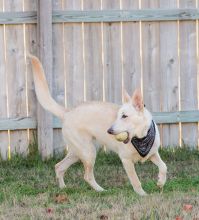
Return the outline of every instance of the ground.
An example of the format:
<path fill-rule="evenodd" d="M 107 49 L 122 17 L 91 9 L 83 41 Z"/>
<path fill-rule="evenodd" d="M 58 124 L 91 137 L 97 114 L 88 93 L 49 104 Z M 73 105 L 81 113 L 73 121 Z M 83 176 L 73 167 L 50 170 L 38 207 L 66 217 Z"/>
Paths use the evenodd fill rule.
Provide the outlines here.
<path fill-rule="evenodd" d="M 65 177 L 65 180 L 67 188 L 60 190 L 57 185 L 55 179 L 54 166 L 59 159 L 52 159 L 46 162 L 42 162 L 36 154 L 32 154 L 26 159 L 16 156 L 9 161 L 0 161 L 0 219 L 75 219 L 118 219 L 144 220 L 169 219 L 199 220 L 199 152 L 184 149 L 169 149 L 160 151 L 161 156 L 168 166 L 168 180 L 162 192 L 156 187 L 156 183 L 158 170 L 151 162 L 136 165 L 136 169 L 145 190 L 149 195 L 145 197 L 141 197 L 135 194 L 130 184 L 119 159 L 116 154 L 100 152 L 98 155 L 95 167 L 95 174 L 97 182 L 108 191 L 98 193 L 91 189 L 83 179 L 83 167 L 80 163 L 72 166 Z"/>

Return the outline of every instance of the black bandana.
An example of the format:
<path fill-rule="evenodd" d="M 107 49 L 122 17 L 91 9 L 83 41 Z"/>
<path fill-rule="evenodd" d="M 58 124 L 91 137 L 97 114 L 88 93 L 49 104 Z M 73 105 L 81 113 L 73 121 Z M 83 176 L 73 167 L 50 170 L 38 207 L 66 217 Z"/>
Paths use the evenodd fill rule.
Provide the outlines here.
<path fill-rule="evenodd" d="M 152 147 L 155 139 L 156 130 L 155 129 L 155 125 L 153 121 L 152 121 L 151 125 L 146 136 L 142 138 L 133 137 L 131 140 L 131 142 L 140 155 L 140 156 L 144 157 L 148 154 Z"/>

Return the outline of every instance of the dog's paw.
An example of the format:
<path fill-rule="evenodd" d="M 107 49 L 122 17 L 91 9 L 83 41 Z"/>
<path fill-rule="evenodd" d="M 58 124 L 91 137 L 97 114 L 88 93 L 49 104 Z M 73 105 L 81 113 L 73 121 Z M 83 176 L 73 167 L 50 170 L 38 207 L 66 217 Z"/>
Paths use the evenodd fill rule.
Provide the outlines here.
<path fill-rule="evenodd" d="M 61 178 L 61 181 L 58 177 L 57 180 L 60 190 L 61 189 L 62 189 L 66 187 L 66 186 L 63 180 Z"/>
<path fill-rule="evenodd" d="M 141 196 L 147 196 L 148 194 L 141 188 L 136 188 L 138 189 L 134 189 L 136 193 L 140 195 Z"/>
<path fill-rule="evenodd" d="M 59 188 L 62 189 L 66 188 L 65 182 L 64 184 L 59 184 Z"/>
<path fill-rule="evenodd" d="M 147 196 L 148 195 L 145 191 L 140 194 L 138 195 L 143 196 Z"/>
<path fill-rule="evenodd" d="M 163 188 L 164 184 L 165 185 L 167 177 L 166 174 L 159 174 L 158 178 L 159 176 L 158 180 L 157 185 L 159 188 Z"/>
<path fill-rule="evenodd" d="M 99 186 L 98 187 L 97 186 L 95 190 L 98 192 L 100 192 L 107 191 L 105 189 Z"/>
<path fill-rule="evenodd" d="M 59 177 L 57 174 L 56 179 L 56 180 L 58 184 L 60 189 L 62 189 L 66 187 L 65 183 L 64 182 L 63 177 Z"/>
<path fill-rule="evenodd" d="M 157 185 L 159 188 L 163 188 L 164 184 L 165 186 L 166 179 L 162 180 L 163 179 L 159 180 L 158 179 Z"/>

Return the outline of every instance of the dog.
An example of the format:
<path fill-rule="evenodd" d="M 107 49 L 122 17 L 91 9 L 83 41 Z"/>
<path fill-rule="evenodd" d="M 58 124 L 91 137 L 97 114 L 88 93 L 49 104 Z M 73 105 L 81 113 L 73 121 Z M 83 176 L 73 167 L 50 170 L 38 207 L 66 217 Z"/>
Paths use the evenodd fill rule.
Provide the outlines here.
<path fill-rule="evenodd" d="M 95 142 L 106 146 L 106 148 L 117 153 L 122 162 L 124 168 L 127 174 L 131 184 L 135 192 L 142 196 L 146 195 L 146 193 L 143 189 L 135 170 L 134 164 L 139 161 L 143 162 L 150 159 L 159 169 L 157 186 L 163 187 L 166 181 L 167 166 L 162 160 L 158 152 L 160 144 L 160 138 L 157 126 L 152 119 L 152 115 L 145 107 L 140 89 L 136 89 L 131 98 L 125 90 L 123 94 L 124 103 L 121 107 L 115 104 L 104 102 L 86 102 L 70 110 L 65 108 L 60 105 L 51 97 L 43 68 L 41 63 L 38 58 L 32 55 L 28 55 L 31 61 L 33 72 L 33 76 L 37 98 L 42 107 L 61 119 L 63 125 L 62 128 L 63 138 L 68 147 L 68 152 L 65 158 L 55 165 L 55 171 L 60 189 L 65 187 L 64 178 L 64 174 L 70 166 L 80 160 L 83 163 L 85 171 L 84 178 L 87 183 L 96 191 L 101 191 L 105 190 L 96 182 L 94 175 L 94 167 L 96 156 L 96 151 Z M 127 134 L 127 138 L 122 142 L 117 141 L 114 136 L 125 131 Z M 147 143 L 150 145 L 148 149 Z"/>

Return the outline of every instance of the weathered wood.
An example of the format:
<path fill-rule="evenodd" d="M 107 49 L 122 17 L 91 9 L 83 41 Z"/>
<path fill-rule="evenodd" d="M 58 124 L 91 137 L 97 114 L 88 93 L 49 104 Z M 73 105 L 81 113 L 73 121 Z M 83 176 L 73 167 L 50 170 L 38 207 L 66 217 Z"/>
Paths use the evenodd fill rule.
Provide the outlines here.
<path fill-rule="evenodd" d="M 20 118 L 20 117 L 18 118 L 7 118 L 3 119 L 3 117 L 0 121 L 0 131 L 13 130 L 13 131 L 17 130 L 30 129 L 35 129 L 37 127 L 37 123 L 35 118 L 33 117 L 24 117 Z"/>
<path fill-rule="evenodd" d="M 153 115 L 154 118 L 157 123 L 168 123 L 166 124 L 175 123 L 173 124 L 180 122 L 185 123 L 194 122 L 198 122 L 199 120 L 199 112 L 198 110 L 195 110 L 191 111 L 186 111 L 168 112 L 154 112 Z"/>
<path fill-rule="evenodd" d="M 143 78 L 143 89 L 144 101 L 147 107 L 148 108 L 152 111 L 160 111 L 161 96 L 160 77 L 160 65 L 159 56 L 160 58 L 159 49 L 159 23 L 155 22 L 142 22 L 142 46 Z M 147 7 L 158 7 L 158 1 L 156 0 L 155 1 L 149 0 L 144 0 L 142 3 L 142 7 L 146 8 Z"/>
<path fill-rule="evenodd" d="M 143 22 L 142 25 L 142 46 L 143 78 L 143 89 L 144 101 L 148 109 L 152 111 L 160 111 L 161 96 L 160 77 L 160 65 L 159 56 L 160 58 L 159 51 L 159 23 L 153 22 Z M 144 0 L 142 3 L 142 7 L 158 7 L 158 1 L 156 0 L 155 1 L 149 0 Z"/>
<path fill-rule="evenodd" d="M 22 11 L 12 12 L 14 11 L 10 12 L 0 12 L 0 24 L 19 24 L 32 23 L 36 23 L 37 21 L 37 12 L 35 11 L 25 11 L 27 12 Z M 10 3 L 9 1 L 8 3 Z"/>
<path fill-rule="evenodd" d="M 25 24 L 24 28 L 25 40 L 25 45 L 26 49 L 25 52 L 26 72 L 27 95 L 27 116 L 36 118 L 37 112 L 37 102 L 35 92 L 34 90 L 33 75 L 30 60 L 26 59 L 26 54 L 27 52 L 32 54 L 37 55 L 37 28 L 36 24 Z M 25 11 L 32 10 L 36 10 L 37 8 L 37 0 L 28 0 L 24 1 L 24 9 Z M 28 129 L 28 139 L 29 143 L 33 143 L 35 140 L 35 130 Z"/>
<path fill-rule="evenodd" d="M 38 50 L 40 59 L 43 65 L 50 91 L 52 91 L 52 2 L 48 0 L 38 0 L 38 40 L 39 46 Z M 39 150 L 41 154 L 43 159 L 47 159 L 53 155 L 53 137 L 52 114 L 47 112 L 38 104 L 37 109 L 38 131 L 38 142 Z"/>
<path fill-rule="evenodd" d="M 84 55 L 85 68 L 86 90 L 86 100 L 102 100 L 103 98 L 103 75 L 102 54 L 102 41 L 101 24 L 99 23 L 93 25 L 92 23 L 87 23 L 85 24 L 84 25 L 84 48 L 85 48 L 84 52 L 85 56 Z M 101 5 L 101 1 L 99 0 L 94 1 L 86 0 L 85 0 L 83 6 L 83 10 L 98 9 L 100 9 Z"/>
<path fill-rule="evenodd" d="M 104 55 L 104 68 L 105 90 L 105 100 L 117 103 L 122 103 L 122 69 L 121 54 L 122 50 L 121 45 L 121 24 L 119 23 L 104 23 L 103 26 L 103 42 L 104 49 L 103 47 Z M 119 9 L 120 7 L 119 1 L 115 0 L 111 1 L 103 1 L 102 9 Z"/>
<path fill-rule="evenodd" d="M 150 9 L 128 10 L 91 10 L 87 11 L 71 10 L 73 11 L 67 10 L 57 10 L 53 11 L 52 18 L 52 22 L 55 23 L 72 22 L 70 23 L 79 22 L 109 22 L 132 21 L 165 21 L 188 20 L 194 20 L 199 19 L 199 9 L 190 9 L 187 8 L 183 9 Z M 0 12 L 0 24 L 20 24 L 33 23 L 37 23 L 37 11 L 27 11 L 25 12 L 19 11 L 17 12 Z"/>
<path fill-rule="evenodd" d="M 159 123 L 168 124 L 175 124 L 181 122 L 185 123 L 198 122 L 199 120 L 199 112 L 198 110 L 195 110 L 191 111 L 187 111 L 167 112 L 153 112 L 152 115 L 156 123 L 161 124 Z M 35 129 L 37 126 L 37 122 L 35 118 L 33 117 L 25 117 L 21 118 L 10 118 L 0 119 L 0 131 L 11 130 L 18 130 L 31 129 Z M 57 118 L 53 118 L 53 128 L 58 129 L 62 127 L 61 121 Z"/>
<path fill-rule="evenodd" d="M 66 81 L 65 76 L 65 72 L 64 45 L 64 25 L 63 23 L 59 23 L 57 24 L 53 24 L 52 29 L 53 50 L 53 91 L 52 89 L 53 98 L 59 103 L 64 106 L 65 106 L 66 102 L 65 85 Z M 53 149 L 55 154 L 63 152 L 65 148 L 65 145 L 63 141 L 61 128 L 60 130 L 59 128 L 53 130 Z M 54 0 L 52 3 L 53 10 L 59 10 L 63 9 L 63 1 L 61 0 Z"/>
<path fill-rule="evenodd" d="M 199 18 L 199 10 L 197 9 L 185 9 L 187 8 L 181 9 L 147 9 L 149 8 L 138 10 L 115 10 L 115 8 L 110 8 L 110 10 L 97 11 L 93 10 L 87 11 L 54 11 L 53 14 L 53 21 L 54 23 L 61 22 L 108 22 L 131 21 L 149 21 L 182 20 L 194 20 Z M 104 6 L 107 3 L 103 2 Z M 119 5 L 119 0 L 118 3 Z"/>
<path fill-rule="evenodd" d="M 8 117 L 22 117 L 27 116 L 26 102 L 27 102 L 26 95 L 26 87 L 25 70 L 24 47 L 24 38 L 23 25 L 19 25 L 15 26 L 14 25 L 10 25 L 5 27 L 6 48 L 6 71 L 7 75 L 8 97 Z M 27 131 L 24 131 L 20 131 L 10 132 L 10 150 L 11 154 L 17 153 L 26 155 L 28 151 L 28 140 Z M 5 11 L 15 11 L 23 9 L 23 2 L 15 1 L 10 2 L 5 0 Z"/>
<path fill-rule="evenodd" d="M 123 52 L 122 50 L 123 68 L 123 81 L 124 85 L 122 86 L 129 92 L 130 96 L 136 88 L 141 87 L 141 68 L 140 39 L 140 26 L 139 22 L 123 22 L 122 25 L 122 44 Z M 139 1 L 137 0 L 123 0 L 122 3 L 122 8 L 123 10 L 132 9 L 138 9 L 139 7 Z"/>
<path fill-rule="evenodd" d="M 144 102 L 149 110 L 152 111 L 161 111 L 161 92 L 160 65 L 160 52 L 159 54 L 160 46 L 160 41 L 159 22 L 142 22 L 142 56 L 143 78 L 143 90 Z M 158 8 L 159 6 L 159 1 L 157 0 L 143 0 L 142 3 L 142 9 L 145 8 Z M 159 126 L 160 136 L 162 136 L 162 128 L 163 127 Z"/>
<path fill-rule="evenodd" d="M 197 57 L 197 96 L 198 108 L 197 108 L 199 111 L 199 20 L 197 20 L 196 23 L 196 41 L 197 39 L 196 45 L 197 49 L 196 49 L 197 51 L 197 55 L 196 53 Z M 198 136 L 197 134 L 198 141 L 197 148 L 199 151 L 199 120 L 197 124 L 198 128 Z M 198 4 L 196 6 L 198 10 L 199 8 L 199 1 L 195 2 Z"/>
<path fill-rule="evenodd" d="M 84 80 L 85 82 L 84 75 L 84 70 L 83 47 L 83 34 L 82 29 L 83 25 L 81 23 L 77 23 L 75 24 L 64 24 L 64 38 L 65 62 L 66 82 L 67 102 L 67 106 L 69 107 L 74 106 L 84 101 L 85 99 L 85 87 Z M 80 10 L 81 8 L 81 0 L 72 1 L 70 0 L 65 0 L 64 3 L 64 8 L 68 10 L 76 9 Z"/>
<path fill-rule="evenodd" d="M 0 68 L 1 66 L 0 81 L 0 118 L 8 117 L 7 116 L 7 100 L 6 81 L 6 74 L 5 55 L 5 44 L 4 31 L 4 27 L 2 26 L 0 26 L 0 49 L 1 47 L 0 54 Z M 1 131 L 0 134 L 0 157 L 4 160 L 6 160 L 8 155 L 8 147 L 9 143 L 8 138 L 8 131 Z M 1 0 L 0 5 L 0 11 L 4 10 L 3 9 L 3 3 Z"/>
<path fill-rule="evenodd" d="M 171 21 L 169 22 L 160 22 L 160 65 L 161 85 L 161 101 L 162 111 L 171 111 L 171 112 L 179 110 L 179 90 L 178 79 L 179 75 L 178 44 L 178 26 L 177 21 Z M 173 125 L 162 125 L 162 146 L 179 146 L 179 124 Z M 177 0 L 170 0 L 166 1 L 164 0 L 160 0 L 160 8 L 177 8 Z"/>
<path fill-rule="evenodd" d="M 194 110 L 198 108 L 197 91 L 197 64 L 196 41 L 196 21 L 184 21 L 180 23 L 180 31 L 179 35 L 180 43 L 180 86 L 181 110 Z M 187 125 L 182 124 L 182 145 L 186 145 L 194 147 L 198 145 L 198 128 L 196 123 L 194 124 L 185 124 Z M 192 8 L 196 6 L 196 0 L 192 0 L 188 1 L 184 0 L 180 0 L 179 3 L 180 8 L 188 8 L 192 7 Z"/>

